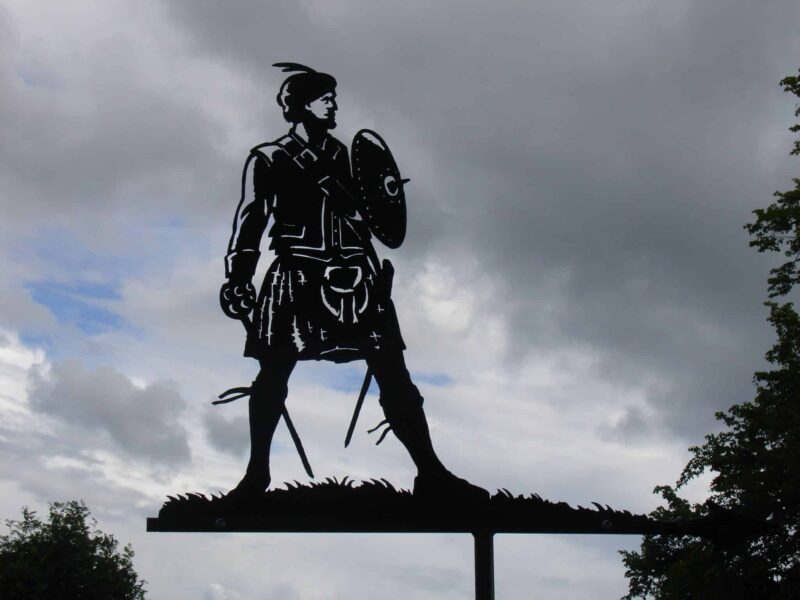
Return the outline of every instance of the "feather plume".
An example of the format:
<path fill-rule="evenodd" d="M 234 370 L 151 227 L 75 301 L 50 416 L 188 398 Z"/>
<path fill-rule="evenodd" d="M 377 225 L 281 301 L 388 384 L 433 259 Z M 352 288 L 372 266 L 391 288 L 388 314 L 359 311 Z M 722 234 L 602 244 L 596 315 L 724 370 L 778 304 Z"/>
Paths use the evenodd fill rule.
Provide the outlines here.
<path fill-rule="evenodd" d="M 315 73 L 316 71 L 311 68 L 298 63 L 284 62 L 280 62 L 278 63 L 274 63 L 272 66 L 279 68 L 281 68 L 282 72 L 294 72 Z"/>

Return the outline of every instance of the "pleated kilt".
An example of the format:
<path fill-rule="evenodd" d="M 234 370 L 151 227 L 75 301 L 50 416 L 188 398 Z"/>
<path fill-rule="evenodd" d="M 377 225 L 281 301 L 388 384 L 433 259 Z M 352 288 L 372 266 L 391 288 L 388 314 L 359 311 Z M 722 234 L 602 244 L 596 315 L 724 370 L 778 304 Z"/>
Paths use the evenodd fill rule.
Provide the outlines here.
<path fill-rule="evenodd" d="M 274 351 L 301 360 L 328 360 L 336 362 L 348 362 L 388 348 L 405 349 L 391 296 L 392 269 L 387 260 L 381 269 L 365 254 L 320 259 L 287 254 L 276 258 L 268 269 L 261 287 L 244 354 L 261 360 Z"/>

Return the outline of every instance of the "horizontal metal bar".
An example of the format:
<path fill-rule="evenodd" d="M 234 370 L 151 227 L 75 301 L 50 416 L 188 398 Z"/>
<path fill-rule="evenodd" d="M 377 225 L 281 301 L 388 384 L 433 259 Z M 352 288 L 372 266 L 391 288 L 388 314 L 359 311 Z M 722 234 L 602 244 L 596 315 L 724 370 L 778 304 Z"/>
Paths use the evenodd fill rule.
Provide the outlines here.
<path fill-rule="evenodd" d="M 437 519 L 412 519 L 390 518 L 383 519 L 365 518 L 359 520 L 305 517 L 250 518 L 241 516 L 220 516 L 211 518 L 175 521 L 156 518 L 147 518 L 147 532 L 248 532 L 281 533 L 472 533 L 479 531 L 494 534 L 587 534 L 640 535 L 658 532 L 654 526 L 634 528 L 628 527 L 615 528 L 612 524 L 596 527 L 570 527 L 555 523 L 552 527 L 540 526 L 527 526 L 521 524 L 480 522 L 471 519 L 459 520 Z"/>

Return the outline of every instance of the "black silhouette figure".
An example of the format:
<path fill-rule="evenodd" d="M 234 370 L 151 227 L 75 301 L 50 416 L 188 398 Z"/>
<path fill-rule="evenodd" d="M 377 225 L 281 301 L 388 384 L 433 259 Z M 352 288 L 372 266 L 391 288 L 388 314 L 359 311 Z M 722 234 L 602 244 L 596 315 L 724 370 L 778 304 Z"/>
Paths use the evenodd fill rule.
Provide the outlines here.
<path fill-rule="evenodd" d="M 488 498 L 488 492 L 452 474 L 444 467 L 433 448 L 423 408 L 423 399 L 404 364 L 404 345 L 391 296 L 393 268 L 387 259 L 380 263 L 371 239 L 372 235 L 393 249 L 404 240 L 406 223 L 404 185 L 389 149 L 377 133 L 362 129 L 352 143 L 352 170 L 347 147 L 328 132 L 336 126 L 336 78 L 295 63 L 275 64 L 289 74 L 276 98 L 291 129 L 286 135 L 252 149 L 245 163 L 241 196 L 226 257 L 226 280 L 219 295 L 224 314 L 242 321 L 248 331 L 244 355 L 259 359 L 261 370 L 250 388 L 235 388 L 223 394 L 219 404 L 249 395 L 250 456 L 245 475 L 228 497 L 249 497 L 263 493 L 270 484 L 269 451 L 274 431 L 283 416 L 309 475 L 313 475 L 285 406 L 290 375 L 298 360 L 367 361 L 368 371 L 344 445 L 348 444 L 372 376 L 380 387 L 380 402 L 386 418 L 381 439 L 391 430 L 404 445 L 418 469 L 413 495 L 431 499 L 456 496 L 478 500 Z M 261 239 L 271 217 L 274 222 L 268 234 L 275 256 L 257 296 L 252 281 L 260 254 Z"/>

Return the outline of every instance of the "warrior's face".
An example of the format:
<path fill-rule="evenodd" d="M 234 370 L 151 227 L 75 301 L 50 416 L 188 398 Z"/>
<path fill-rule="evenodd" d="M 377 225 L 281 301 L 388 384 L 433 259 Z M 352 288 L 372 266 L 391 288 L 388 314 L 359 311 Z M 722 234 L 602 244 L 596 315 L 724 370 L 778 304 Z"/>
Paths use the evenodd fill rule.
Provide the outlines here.
<path fill-rule="evenodd" d="M 336 102 L 336 94 L 333 92 L 329 92 L 310 102 L 305 106 L 307 113 L 307 117 L 316 121 L 317 125 L 325 127 L 327 129 L 333 129 L 336 125 L 335 116 L 338 109 Z"/>

